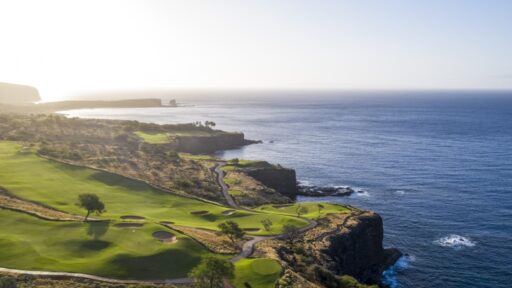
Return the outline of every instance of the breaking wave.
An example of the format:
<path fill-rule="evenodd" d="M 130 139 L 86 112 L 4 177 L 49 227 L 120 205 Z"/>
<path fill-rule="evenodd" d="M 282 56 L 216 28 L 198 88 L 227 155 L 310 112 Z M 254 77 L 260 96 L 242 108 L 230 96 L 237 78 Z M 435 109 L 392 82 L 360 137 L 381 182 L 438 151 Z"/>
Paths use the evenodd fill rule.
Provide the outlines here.
<path fill-rule="evenodd" d="M 409 255 L 405 255 L 405 256 L 400 257 L 395 264 L 390 267 L 382 273 L 382 281 L 387 287 L 392 288 L 398 288 L 399 284 L 397 278 L 397 274 L 406 269 L 410 267 L 411 263 L 415 260 L 414 256 Z"/>
<path fill-rule="evenodd" d="M 443 247 L 449 247 L 457 249 L 459 249 L 463 247 L 473 247 L 477 244 L 469 238 L 460 235 L 452 234 L 451 235 L 444 237 L 441 238 L 433 242 L 436 244 Z"/>

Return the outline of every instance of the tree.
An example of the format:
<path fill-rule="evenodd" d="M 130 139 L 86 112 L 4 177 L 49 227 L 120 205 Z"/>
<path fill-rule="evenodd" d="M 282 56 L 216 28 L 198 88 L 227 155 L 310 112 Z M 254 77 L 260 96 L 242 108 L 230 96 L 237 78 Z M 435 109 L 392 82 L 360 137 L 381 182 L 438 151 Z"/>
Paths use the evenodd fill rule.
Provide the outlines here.
<path fill-rule="evenodd" d="M 324 205 L 319 203 L 318 205 L 317 203 L 318 211 L 318 218 L 320 218 L 321 210 L 325 208 L 325 207 Z"/>
<path fill-rule="evenodd" d="M 288 246 L 289 249 L 292 250 L 297 242 L 300 240 L 300 229 L 293 225 L 287 224 L 286 223 L 283 227 L 283 238 Z"/>
<path fill-rule="evenodd" d="M 306 207 L 299 205 L 298 206 L 296 210 L 297 216 L 298 217 L 302 217 L 300 216 L 309 212 L 309 211 Z"/>
<path fill-rule="evenodd" d="M 105 211 L 105 207 L 104 203 L 100 201 L 99 197 L 95 194 L 85 193 L 87 194 L 81 194 L 77 197 L 79 197 L 79 201 L 78 206 L 87 210 L 87 213 L 85 217 L 85 221 L 87 221 L 88 217 L 89 217 L 90 213 L 95 212 L 99 214 L 103 213 Z"/>
<path fill-rule="evenodd" d="M 228 260 L 223 259 L 215 256 L 210 255 L 202 258 L 200 264 L 196 267 L 189 273 L 189 277 L 193 279 L 195 283 L 195 287 L 200 288 L 224 288 L 224 280 L 234 279 L 234 265 Z"/>
<path fill-rule="evenodd" d="M 221 231 L 221 234 L 227 236 L 232 243 L 235 248 L 237 247 L 237 240 L 241 240 L 245 235 L 245 233 L 239 226 L 236 222 L 232 221 L 226 221 L 226 222 L 219 224 L 218 227 Z"/>
<path fill-rule="evenodd" d="M 271 227 L 273 224 L 273 223 L 270 218 L 266 218 L 262 220 L 261 221 L 261 222 L 263 226 L 266 231 L 269 231 Z"/>

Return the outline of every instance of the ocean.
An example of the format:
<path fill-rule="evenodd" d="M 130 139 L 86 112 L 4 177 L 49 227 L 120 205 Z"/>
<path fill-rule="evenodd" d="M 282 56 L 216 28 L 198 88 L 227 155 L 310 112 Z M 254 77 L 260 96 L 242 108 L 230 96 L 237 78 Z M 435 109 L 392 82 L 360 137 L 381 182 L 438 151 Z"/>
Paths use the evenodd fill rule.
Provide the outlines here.
<path fill-rule="evenodd" d="M 313 185 L 349 186 L 365 191 L 349 197 L 330 197 L 321 200 L 349 204 L 378 212 L 384 218 L 385 246 L 398 248 L 406 254 L 394 267 L 384 273 L 384 281 L 392 287 L 433 287 L 460 288 L 474 287 L 503 288 L 512 286 L 512 104 L 512 94 L 500 93 L 500 97 L 490 97 L 491 92 L 432 92 L 396 97 L 391 93 L 368 95 L 307 94 L 296 97 L 276 94 L 263 97 L 231 98 L 177 99 L 188 105 L 177 108 L 107 109 L 66 111 L 67 115 L 88 118 L 126 119 L 160 123 L 175 123 L 214 120 L 218 129 L 244 132 L 248 139 L 262 140 L 263 143 L 218 153 L 222 158 L 261 159 L 296 169 L 299 181 Z M 320 200 L 301 197 L 300 201 Z"/>

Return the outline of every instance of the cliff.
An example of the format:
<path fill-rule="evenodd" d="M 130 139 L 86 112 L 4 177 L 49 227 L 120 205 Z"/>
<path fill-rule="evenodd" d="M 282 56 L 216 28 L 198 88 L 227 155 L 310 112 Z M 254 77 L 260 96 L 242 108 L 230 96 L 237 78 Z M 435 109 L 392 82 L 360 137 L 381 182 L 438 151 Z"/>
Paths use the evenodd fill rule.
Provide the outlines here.
<path fill-rule="evenodd" d="M 318 226 L 304 233 L 300 249 L 289 250 L 283 242 L 272 245 L 276 251 L 273 255 L 283 261 L 287 267 L 298 273 L 311 282 L 326 286 L 326 282 L 343 281 L 339 276 L 346 275 L 351 276 L 361 283 L 371 285 L 375 284 L 380 285 L 382 272 L 397 261 L 402 254 L 398 249 L 383 249 L 383 222 L 381 217 L 373 212 L 353 209 L 351 213 L 337 214 L 332 214 L 325 218 L 318 220 Z M 264 243 L 263 247 L 258 247 L 260 252 L 272 257 Z"/>
<path fill-rule="evenodd" d="M 22 85 L 13 84 L 7 83 L 0 83 L 0 104 L 13 105 L 22 105 L 31 104 L 41 100 L 37 89 L 33 87 Z"/>
<path fill-rule="evenodd" d="M 290 169 L 277 166 L 268 166 L 270 167 L 254 168 L 245 169 L 244 172 L 251 177 L 257 180 L 266 186 L 271 188 L 283 195 L 288 197 L 291 199 L 296 199 L 298 191 L 296 173 L 294 169 Z"/>
<path fill-rule="evenodd" d="M 174 141 L 169 144 L 171 148 L 177 151 L 182 152 L 199 154 L 200 153 L 212 153 L 216 151 L 223 150 L 234 149 L 250 144 L 256 143 L 258 141 L 246 140 L 243 133 L 221 133 L 219 134 L 204 136 L 176 136 Z"/>
<path fill-rule="evenodd" d="M 337 225 L 337 229 L 323 236 L 319 246 L 320 250 L 332 261 L 331 268 L 336 274 L 346 274 L 354 277 L 363 283 L 371 284 L 380 283 L 381 274 L 386 268 L 394 263 L 402 255 L 397 249 L 383 249 L 383 223 L 382 219 L 378 214 L 371 212 L 360 212 L 344 218 L 341 225 Z"/>
<path fill-rule="evenodd" d="M 128 99 L 126 100 L 102 101 L 101 100 L 65 101 L 51 102 L 43 103 L 36 105 L 37 109 L 43 112 L 50 112 L 66 110 L 79 109 L 106 108 L 139 108 L 158 107 L 162 107 L 161 99 Z"/>

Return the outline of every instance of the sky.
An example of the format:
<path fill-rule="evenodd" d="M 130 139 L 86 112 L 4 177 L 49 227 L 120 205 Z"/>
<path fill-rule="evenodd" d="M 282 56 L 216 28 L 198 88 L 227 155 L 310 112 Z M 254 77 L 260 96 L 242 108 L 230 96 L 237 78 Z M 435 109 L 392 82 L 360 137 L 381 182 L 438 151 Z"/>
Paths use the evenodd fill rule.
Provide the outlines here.
<path fill-rule="evenodd" d="M 38 88 L 45 102 L 97 91 L 144 90 L 233 90 L 275 90 L 434 89 L 512 89 L 512 0 L 431 0 L 427 1 L 361 0 L 346 1 L 312 0 L 201 0 L 99 0 L 0 0 L 0 81 L 32 85 Z"/>

